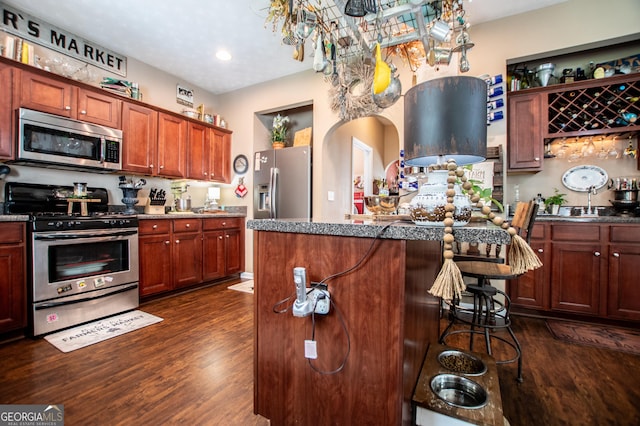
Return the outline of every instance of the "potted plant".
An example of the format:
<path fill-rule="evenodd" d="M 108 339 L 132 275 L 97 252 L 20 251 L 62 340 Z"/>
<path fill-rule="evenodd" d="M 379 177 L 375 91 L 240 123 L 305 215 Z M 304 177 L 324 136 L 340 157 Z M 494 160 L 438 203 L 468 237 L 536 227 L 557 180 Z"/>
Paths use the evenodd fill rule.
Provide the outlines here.
<path fill-rule="evenodd" d="M 279 149 L 283 148 L 286 144 L 287 124 L 289 121 L 289 117 L 278 114 L 273 120 L 273 124 L 271 133 L 271 137 L 272 147 L 275 149 Z"/>
<path fill-rule="evenodd" d="M 559 211 L 560 206 L 564 205 L 566 202 L 566 194 L 560 193 L 558 189 L 554 187 L 554 194 L 546 198 L 544 202 L 545 204 L 545 210 L 549 213 L 553 215 L 557 215 Z"/>

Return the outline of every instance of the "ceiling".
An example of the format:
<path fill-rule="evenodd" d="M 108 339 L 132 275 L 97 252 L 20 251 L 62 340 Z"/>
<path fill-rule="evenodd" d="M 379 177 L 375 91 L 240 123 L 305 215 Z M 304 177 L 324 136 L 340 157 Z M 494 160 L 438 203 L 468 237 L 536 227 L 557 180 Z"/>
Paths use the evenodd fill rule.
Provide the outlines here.
<path fill-rule="evenodd" d="M 311 68 L 313 58 L 307 53 L 304 62 L 292 59 L 293 47 L 282 44 L 282 34 L 273 32 L 269 23 L 264 25 L 269 4 L 269 0 L 141 0 L 111 0 L 105 3 L 94 0 L 0 0 L 6 4 L 66 31 L 86 39 L 125 56 L 143 62 L 180 78 L 180 83 L 190 83 L 217 95 L 306 70 Z M 463 0 L 468 20 L 473 25 L 553 5 L 568 0 Z M 223 62 L 215 58 L 216 51 L 223 48 L 232 54 L 231 61 Z M 332 0 L 321 0 L 325 5 Z M 307 52 L 312 50 L 308 41 Z"/>

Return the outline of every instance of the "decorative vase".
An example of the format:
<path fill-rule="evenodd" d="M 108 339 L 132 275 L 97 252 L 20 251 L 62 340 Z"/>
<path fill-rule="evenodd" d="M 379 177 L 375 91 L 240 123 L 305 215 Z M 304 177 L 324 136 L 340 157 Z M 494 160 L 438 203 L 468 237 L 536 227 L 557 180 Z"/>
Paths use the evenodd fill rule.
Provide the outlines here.
<path fill-rule="evenodd" d="M 418 194 L 411 200 L 410 207 L 410 215 L 412 220 L 416 225 L 431 226 L 444 226 L 443 222 L 446 214 L 447 197 L 446 193 L 448 188 L 447 180 L 448 176 L 448 170 L 438 170 L 427 173 L 427 182 L 421 186 Z M 454 184 L 455 193 L 453 202 L 455 209 L 453 213 L 454 226 L 463 226 L 469 223 L 472 211 L 471 204 L 467 196 L 463 194 L 459 184 Z"/>
<path fill-rule="evenodd" d="M 282 141 L 276 141 L 272 143 L 273 150 L 274 149 L 281 149 L 285 147 L 285 143 Z"/>
<path fill-rule="evenodd" d="M 120 187 L 123 192 L 123 196 L 122 201 L 126 208 L 124 212 L 126 214 L 136 214 L 137 212 L 134 207 L 139 201 L 137 198 L 137 194 L 140 188 L 134 188 Z"/>

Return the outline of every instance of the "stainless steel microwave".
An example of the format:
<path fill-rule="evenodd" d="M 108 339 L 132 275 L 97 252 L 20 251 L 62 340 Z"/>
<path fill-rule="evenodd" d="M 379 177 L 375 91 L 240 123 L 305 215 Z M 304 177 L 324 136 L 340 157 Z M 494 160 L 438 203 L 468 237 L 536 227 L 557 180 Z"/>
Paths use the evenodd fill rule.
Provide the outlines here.
<path fill-rule="evenodd" d="M 18 112 L 18 136 L 17 163 L 37 163 L 46 167 L 75 169 L 84 168 L 105 172 L 118 171 L 122 169 L 122 131 L 120 130 L 28 109 L 20 108 Z"/>

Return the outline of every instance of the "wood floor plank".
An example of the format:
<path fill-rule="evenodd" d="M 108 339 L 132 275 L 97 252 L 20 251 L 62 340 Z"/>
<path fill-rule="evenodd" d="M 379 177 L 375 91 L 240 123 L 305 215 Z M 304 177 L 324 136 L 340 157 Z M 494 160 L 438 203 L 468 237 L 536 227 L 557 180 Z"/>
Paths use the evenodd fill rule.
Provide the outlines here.
<path fill-rule="evenodd" d="M 141 310 L 163 318 L 162 322 L 89 347 L 64 354 L 42 339 L 24 339 L 0 345 L 0 404 L 40 404 L 59 403 L 65 405 L 66 424 L 71 425 L 243 425 L 268 425 L 267 420 L 253 414 L 253 295 L 225 289 L 229 284 L 223 284 L 143 304 Z M 540 318 L 513 317 L 513 327 L 522 344 L 524 352 L 523 383 L 517 384 L 515 363 L 498 366 L 504 414 L 512 426 L 547 425 L 640 425 L 640 356 L 621 352 L 561 342 L 553 338 Z M 494 354 L 499 358 L 507 350 L 497 345 Z M 480 341 L 475 350 L 484 349 Z"/>

